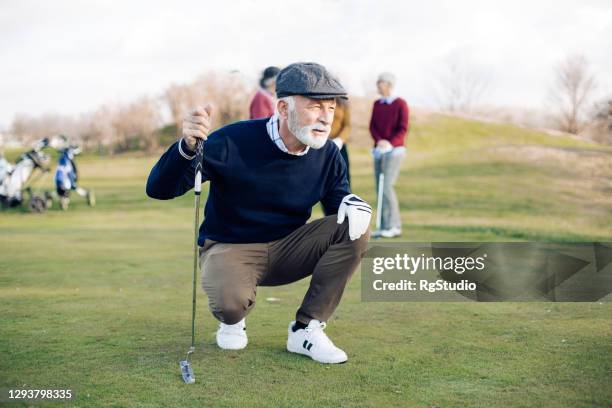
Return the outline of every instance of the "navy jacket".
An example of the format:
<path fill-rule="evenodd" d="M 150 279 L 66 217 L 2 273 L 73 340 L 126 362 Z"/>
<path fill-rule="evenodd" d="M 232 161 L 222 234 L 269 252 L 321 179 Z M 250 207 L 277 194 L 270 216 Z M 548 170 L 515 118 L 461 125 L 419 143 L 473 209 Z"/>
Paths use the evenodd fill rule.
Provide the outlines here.
<path fill-rule="evenodd" d="M 210 181 L 210 187 L 205 209 L 205 218 L 200 228 L 198 242 L 201 247 L 206 239 L 230 243 L 255 243 L 268 242 L 283 238 L 307 222 L 311 215 L 312 207 L 320 201 L 327 216 L 336 213 L 343 198 L 350 193 L 347 177 L 347 169 L 335 144 L 329 140 L 321 149 L 311 149 L 303 156 L 291 155 L 281 151 L 269 137 L 266 127 L 267 118 L 234 123 L 211 133 L 204 145 L 203 181 Z M 170 199 L 184 194 L 194 186 L 195 160 L 188 160 L 179 153 L 178 143 L 183 143 L 182 150 L 187 152 L 184 142 L 175 142 L 161 157 L 152 169 L 147 182 L 146 191 L 148 196 L 158 199 Z"/>

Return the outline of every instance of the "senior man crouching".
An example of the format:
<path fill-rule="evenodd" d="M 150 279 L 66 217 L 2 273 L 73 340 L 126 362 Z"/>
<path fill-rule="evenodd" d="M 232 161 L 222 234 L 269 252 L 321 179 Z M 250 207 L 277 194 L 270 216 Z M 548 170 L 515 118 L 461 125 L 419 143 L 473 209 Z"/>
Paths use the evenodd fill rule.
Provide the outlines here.
<path fill-rule="evenodd" d="M 287 351 L 306 355 L 321 363 L 341 363 L 347 361 L 347 354 L 332 343 L 323 330 L 339 303 L 346 285 L 366 251 L 372 207 L 350 191 L 344 162 L 336 145 L 328 140 L 337 98 L 348 99 L 345 89 L 323 66 L 313 63 L 296 63 L 285 68 L 278 74 L 276 114 L 269 118 L 232 123 L 209 135 L 211 106 L 195 110 L 183 121 L 183 138 L 171 146 L 154 166 L 147 182 L 147 195 L 157 199 L 170 199 L 186 193 L 194 184 L 194 152 L 198 139 L 204 140 L 203 179 L 211 182 L 205 209 L 205 219 L 199 230 L 200 262 L 202 273 L 202 286 L 209 298 L 209 308 L 220 323 L 216 336 L 218 346 L 224 349 L 243 349 L 248 344 L 245 317 L 255 306 L 257 287 L 289 284 L 312 275 L 308 290 L 288 330 Z M 307 224 L 313 205 L 321 203 L 327 216 Z"/>

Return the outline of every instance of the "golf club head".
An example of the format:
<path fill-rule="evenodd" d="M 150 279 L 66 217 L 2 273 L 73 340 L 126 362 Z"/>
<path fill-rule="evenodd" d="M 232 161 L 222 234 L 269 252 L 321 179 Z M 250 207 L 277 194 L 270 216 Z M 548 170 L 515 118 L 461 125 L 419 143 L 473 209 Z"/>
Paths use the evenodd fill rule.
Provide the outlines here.
<path fill-rule="evenodd" d="M 180 360 L 180 365 L 182 377 L 184 382 L 187 384 L 191 384 L 195 383 L 195 377 L 192 369 L 189 362 L 185 360 L 181 361 Z"/>

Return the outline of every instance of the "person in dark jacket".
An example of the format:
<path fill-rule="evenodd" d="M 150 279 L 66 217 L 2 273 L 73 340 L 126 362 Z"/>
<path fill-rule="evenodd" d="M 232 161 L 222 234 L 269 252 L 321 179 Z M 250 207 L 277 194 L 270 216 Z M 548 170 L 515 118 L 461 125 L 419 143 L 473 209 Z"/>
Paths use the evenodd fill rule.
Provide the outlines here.
<path fill-rule="evenodd" d="M 209 134 L 212 107 L 199 108 L 186 117 L 183 123 L 183 138 L 168 149 L 153 168 L 147 183 L 147 195 L 159 199 L 170 199 L 186 193 L 194 184 L 194 151 L 198 140 L 204 140 L 203 180 L 211 182 L 205 209 L 205 219 L 199 230 L 200 260 L 203 288 L 209 297 L 209 308 L 220 323 L 216 338 L 218 346 L 224 349 L 243 349 L 247 344 L 245 317 L 255 306 L 257 286 L 285 285 L 312 275 L 309 287 L 295 318 L 288 326 L 287 351 L 306 355 L 321 363 L 340 363 L 347 360 L 346 353 L 334 345 L 323 330 L 340 301 L 345 287 L 367 249 L 371 207 L 349 190 L 347 170 L 338 148 L 328 140 L 337 99 L 347 97 L 344 88 L 323 66 L 312 63 L 296 63 L 282 70 L 277 77 L 277 113 L 270 118 L 233 123 Z M 313 206 L 322 203 L 326 217 L 307 223 Z"/>

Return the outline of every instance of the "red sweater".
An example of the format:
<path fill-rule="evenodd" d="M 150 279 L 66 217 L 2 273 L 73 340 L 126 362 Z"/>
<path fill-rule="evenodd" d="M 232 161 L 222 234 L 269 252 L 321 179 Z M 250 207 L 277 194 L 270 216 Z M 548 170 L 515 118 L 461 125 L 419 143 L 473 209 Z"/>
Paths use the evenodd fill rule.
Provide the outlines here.
<path fill-rule="evenodd" d="M 257 119 L 271 117 L 274 113 L 274 101 L 272 95 L 265 91 L 261 89 L 254 96 L 249 109 L 250 115 L 250 119 Z"/>
<path fill-rule="evenodd" d="M 382 139 L 386 139 L 395 147 L 399 147 L 404 146 L 405 138 L 408 132 L 409 126 L 409 109 L 406 101 L 398 97 L 390 104 L 377 100 L 374 104 L 369 129 L 375 144 Z"/>

